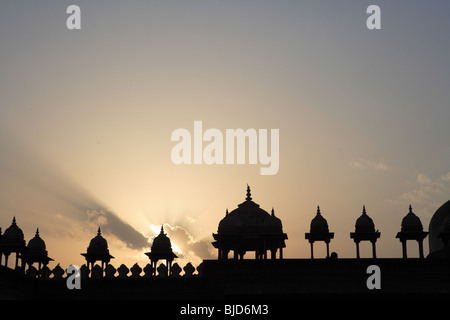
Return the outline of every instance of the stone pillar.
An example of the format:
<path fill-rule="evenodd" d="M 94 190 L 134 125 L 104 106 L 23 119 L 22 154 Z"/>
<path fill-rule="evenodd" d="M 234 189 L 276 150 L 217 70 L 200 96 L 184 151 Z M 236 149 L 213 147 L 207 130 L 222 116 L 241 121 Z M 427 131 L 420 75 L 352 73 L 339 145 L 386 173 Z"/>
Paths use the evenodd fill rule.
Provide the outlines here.
<path fill-rule="evenodd" d="M 372 246 L 373 259 L 374 258 L 376 258 L 376 241 L 371 240 Z"/>
<path fill-rule="evenodd" d="M 419 255 L 422 260 L 424 258 L 423 247 L 423 240 L 418 240 L 419 250 Z"/>
<path fill-rule="evenodd" d="M 407 249 L 406 240 L 401 240 L 402 248 L 402 257 L 405 259 L 407 259 Z"/>

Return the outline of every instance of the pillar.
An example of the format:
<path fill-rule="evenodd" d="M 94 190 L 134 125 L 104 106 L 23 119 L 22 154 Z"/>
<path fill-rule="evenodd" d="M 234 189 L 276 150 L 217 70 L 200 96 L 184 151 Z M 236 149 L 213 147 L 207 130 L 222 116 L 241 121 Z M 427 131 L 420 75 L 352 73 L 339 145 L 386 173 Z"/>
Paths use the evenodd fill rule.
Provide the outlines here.
<path fill-rule="evenodd" d="M 419 249 L 419 256 L 422 260 L 424 258 L 423 247 L 423 240 L 416 240 L 418 241 Z"/>
<path fill-rule="evenodd" d="M 326 258 L 329 258 L 329 242 L 331 241 L 325 241 L 326 245 L 326 250 L 327 254 Z"/>
<path fill-rule="evenodd" d="M 405 260 L 407 257 L 407 249 L 406 240 L 401 240 L 402 248 L 402 256 Z"/>
<path fill-rule="evenodd" d="M 371 239 L 372 247 L 373 258 L 376 258 L 376 241 L 372 240 Z"/>
<path fill-rule="evenodd" d="M 359 241 L 355 241 L 356 246 L 356 250 L 357 258 L 358 259 L 360 258 L 359 243 Z"/>
<path fill-rule="evenodd" d="M 277 249 L 276 248 L 274 249 L 269 250 L 271 251 L 271 259 L 274 260 L 276 259 L 276 253 Z"/>

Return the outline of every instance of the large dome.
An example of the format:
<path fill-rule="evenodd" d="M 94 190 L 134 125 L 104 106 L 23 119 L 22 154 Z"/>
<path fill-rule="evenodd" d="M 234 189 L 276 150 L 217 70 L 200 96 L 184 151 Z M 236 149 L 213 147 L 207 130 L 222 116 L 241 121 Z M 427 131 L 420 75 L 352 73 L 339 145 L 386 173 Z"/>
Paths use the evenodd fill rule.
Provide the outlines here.
<path fill-rule="evenodd" d="M 260 208 L 259 204 L 252 201 L 250 189 L 247 185 L 247 195 L 246 199 L 243 203 L 239 204 L 237 208 L 230 212 L 219 222 L 218 233 L 223 234 L 244 234 L 248 235 L 252 234 L 277 233 L 275 234 L 282 233 L 282 225 L 281 220 L 276 217 L 272 209 L 272 215 Z"/>
<path fill-rule="evenodd" d="M 358 233 L 371 233 L 375 232 L 375 226 L 373 221 L 366 213 L 365 206 L 363 206 L 363 211 L 361 216 L 356 220 L 355 227 L 355 232 Z"/>
<path fill-rule="evenodd" d="M 434 214 L 430 221 L 429 228 L 429 253 L 432 253 L 444 249 L 444 245 L 442 240 L 438 237 L 440 233 L 444 230 L 446 217 L 450 217 L 450 199 L 440 207 Z"/>

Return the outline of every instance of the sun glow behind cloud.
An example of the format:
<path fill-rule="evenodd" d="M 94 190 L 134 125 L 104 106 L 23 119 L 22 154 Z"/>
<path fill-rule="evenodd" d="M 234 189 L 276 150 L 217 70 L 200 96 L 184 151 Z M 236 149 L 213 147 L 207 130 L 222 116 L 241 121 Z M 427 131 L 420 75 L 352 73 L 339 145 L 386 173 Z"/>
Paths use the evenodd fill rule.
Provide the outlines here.
<path fill-rule="evenodd" d="M 246 182 L 252 187 L 254 201 L 267 211 L 273 206 L 288 236 L 285 258 L 309 257 L 309 246 L 304 236 L 319 204 L 335 236 L 330 248 L 342 257 L 354 257 L 354 245 L 348 237 L 364 204 L 382 234 L 377 250 L 380 256 L 399 256 L 401 248 L 394 238 L 410 202 L 425 227 L 434 209 L 448 199 L 449 74 L 447 53 L 449 49 L 447 2 L 433 5 L 392 2 L 383 5 L 383 28 L 372 34 L 364 26 L 366 3 L 349 1 L 276 1 L 217 2 L 213 1 L 116 2 L 105 5 L 93 2 L 80 3 L 83 14 L 82 30 L 73 33 L 64 28 L 65 3 L 44 2 L 2 2 L 0 13 L 2 45 L 0 87 L 0 175 L 0 224 L 5 230 L 14 215 L 29 241 L 38 226 L 52 258 L 64 265 L 80 260 L 100 223 L 116 264 L 148 263 L 145 253 L 163 224 L 178 255 L 186 260 L 217 257 L 210 242 L 221 218 L 244 200 Z M 193 120 L 202 120 L 205 128 L 280 129 L 280 171 L 273 177 L 260 177 L 258 165 L 176 166 L 170 160 L 170 133 L 177 128 L 192 130 Z M 413 20 L 427 23 L 404 23 L 405 9 Z"/>

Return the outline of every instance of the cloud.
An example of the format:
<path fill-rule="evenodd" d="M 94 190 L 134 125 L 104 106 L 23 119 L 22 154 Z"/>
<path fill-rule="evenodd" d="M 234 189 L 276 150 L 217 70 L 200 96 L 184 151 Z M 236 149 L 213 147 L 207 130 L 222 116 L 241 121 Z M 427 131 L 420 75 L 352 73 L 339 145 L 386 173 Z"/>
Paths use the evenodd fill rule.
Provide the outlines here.
<path fill-rule="evenodd" d="M 147 238 L 142 234 L 137 231 L 130 225 L 123 221 L 115 214 L 104 209 L 99 210 L 87 210 L 87 217 L 90 222 L 96 222 L 101 227 L 102 233 L 109 235 L 113 235 L 125 244 L 128 248 L 138 250 L 140 250 L 150 246 Z"/>
<path fill-rule="evenodd" d="M 441 180 L 446 181 L 450 181 L 450 172 L 448 172 L 448 173 L 442 176 L 441 175 Z"/>
<path fill-rule="evenodd" d="M 407 201 L 415 203 L 424 203 L 430 201 L 434 196 L 439 195 L 444 193 L 449 188 L 445 184 L 440 181 L 434 181 L 425 174 L 419 173 L 417 176 L 417 182 L 418 184 L 415 189 L 401 194 L 400 198 Z"/>
<path fill-rule="evenodd" d="M 171 241 L 174 250 L 178 256 L 178 262 L 180 265 L 191 261 L 194 265 L 200 263 L 203 259 L 207 259 L 214 258 L 210 251 L 211 247 L 210 240 L 204 239 L 196 239 L 188 229 L 188 227 L 184 227 L 176 225 L 172 226 L 168 224 L 164 224 L 164 230 L 167 234 Z M 160 226 L 152 225 L 151 228 L 155 233 L 155 237 L 160 231 Z M 180 264 L 180 260 L 184 261 Z"/>
<path fill-rule="evenodd" d="M 450 193 L 450 173 L 443 175 L 438 179 L 434 180 L 425 174 L 418 172 L 416 180 L 413 184 L 412 189 L 401 194 L 395 199 L 388 199 L 387 201 L 393 204 L 407 203 L 412 204 L 419 204 L 427 208 L 431 205 L 433 208 L 438 204 L 443 202 L 447 200 L 443 198 Z"/>
<path fill-rule="evenodd" d="M 432 181 L 427 175 L 420 173 L 419 173 L 417 177 L 417 181 L 418 183 L 424 185 L 422 184 L 427 184 L 427 185 L 432 183 Z"/>
<path fill-rule="evenodd" d="M 350 163 L 351 166 L 355 168 L 367 168 L 378 171 L 385 171 L 390 169 L 390 166 L 385 163 L 386 162 L 380 161 L 375 161 L 369 160 L 362 158 L 358 158 L 360 159 L 355 160 Z"/>
<path fill-rule="evenodd" d="M 27 220 L 35 220 L 42 228 L 46 223 L 50 232 L 58 236 L 77 236 L 77 232 L 86 228 L 86 224 L 101 224 L 102 232 L 108 235 L 113 235 L 131 249 L 141 249 L 149 246 L 147 238 L 108 209 L 106 205 L 52 164 L 15 139 L 2 136 L 0 140 L 0 149 L 2 153 L 0 164 L 0 208 L 1 212 L 12 212 L 17 216 L 26 217 Z"/>

